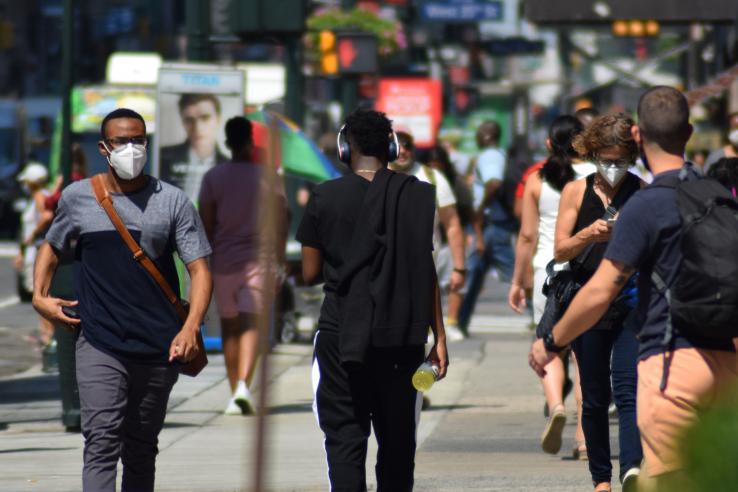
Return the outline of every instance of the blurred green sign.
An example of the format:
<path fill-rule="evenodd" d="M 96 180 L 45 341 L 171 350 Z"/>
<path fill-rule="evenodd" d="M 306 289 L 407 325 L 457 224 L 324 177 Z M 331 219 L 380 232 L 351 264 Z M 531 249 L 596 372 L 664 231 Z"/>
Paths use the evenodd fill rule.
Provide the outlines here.
<path fill-rule="evenodd" d="M 76 133 L 99 132 L 101 122 L 108 113 L 118 108 L 129 108 L 141 114 L 146 123 L 147 133 L 154 133 L 155 129 L 156 97 L 154 89 L 140 88 L 127 88 L 112 86 L 91 86 L 87 87 L 74 87 L 72 94 L 72 131 Z"/>

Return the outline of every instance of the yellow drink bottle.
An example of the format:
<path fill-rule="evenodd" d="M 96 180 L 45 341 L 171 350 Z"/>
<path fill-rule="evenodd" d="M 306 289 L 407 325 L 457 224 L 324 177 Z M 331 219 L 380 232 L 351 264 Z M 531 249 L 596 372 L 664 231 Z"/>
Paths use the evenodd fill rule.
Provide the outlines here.
<path fill-rule="evenodd" d="M 439 369 L 437 366 L 433 365 L 426 361 L 418 367 L 412 377 L 412 384 L 417 391 L 426 392 L 432 387 L 437 378 L 439 373 Z"/>

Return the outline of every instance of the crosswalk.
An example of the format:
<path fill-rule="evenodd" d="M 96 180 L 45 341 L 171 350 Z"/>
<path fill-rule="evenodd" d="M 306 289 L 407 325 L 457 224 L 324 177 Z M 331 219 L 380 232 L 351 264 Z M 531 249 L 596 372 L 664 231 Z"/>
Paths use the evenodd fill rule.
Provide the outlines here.
<path fill-rule="evenodd" d="M 532 322 L 528 316 L 516 315 L 497 315 L 482 314 L 478 315 L 474 315 L 471 320 L 470 329 L 470 334 L 481 333 L 512 334 L 521 334 L 531 332 L 530 323 Z"/>
<path fill-rule="evenodd" d="M 20 249 L 18 243 L 14 241 L 0 241 L 0 258 L 10 258 L 14 257 L 19 253 Z"/>

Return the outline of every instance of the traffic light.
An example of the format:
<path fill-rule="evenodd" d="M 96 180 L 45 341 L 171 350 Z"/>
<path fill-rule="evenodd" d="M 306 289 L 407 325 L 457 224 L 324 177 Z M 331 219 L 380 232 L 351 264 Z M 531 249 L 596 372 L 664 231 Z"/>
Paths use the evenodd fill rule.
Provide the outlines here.
<path fill-rule="evenodd" d="M 336 34 L 328 30 L 324 30 L 319 33 L 320 64 L 322 72 L 327 75 L 335 75 L 338 71 L 338 57 L 336 47 Z"/>
<path fill-rule="evenodd" d="M 612 31 L 615 36 L 622 37 L 653 37 L 658 36 L 660 29 L 660 23 L 654 20 L 617 20 L 612 23 Z"/>
<path fill-rule="evenodd" d="M 319 31 L 318 44 L 320 57 L 319 61 L 322 73 L 328 75 L 347 74 L 345 75 L 372 73 L 376 72 L 378 68 L 377 53 L 378 53 L 376 36 L 364 33 L 349 33 L 343 32 L 335 33 L 329 30 Z"/>

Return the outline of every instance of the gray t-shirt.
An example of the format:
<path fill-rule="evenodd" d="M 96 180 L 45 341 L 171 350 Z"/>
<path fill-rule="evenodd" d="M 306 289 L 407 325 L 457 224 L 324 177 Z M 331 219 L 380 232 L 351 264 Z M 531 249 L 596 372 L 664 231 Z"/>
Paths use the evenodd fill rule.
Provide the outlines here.
<path fill-rule="evenodd" d="M 155 364 L 166 364 L 170 342 L 182 327 L 175 311 L 151 276 L 134 258 L 105 212 L 96 201 L 89 178 L 72 184 L 64 190 L 53 222 L 45 239 L 58 251 L 69 250 L 75 242 L 75 289 L 85 337 L 95 347 L 120 358 Z M 114 207 L 123 222 L 175 291 L 179 292 L 179 282 L 173 256 L 175 250 L 185 264 L 210 255 L 211 249 L 198 214 L 186 195 L 178 188 L 150 177 L 146 186 L 137 192 L 127 194 L 111 193 Z"/>

